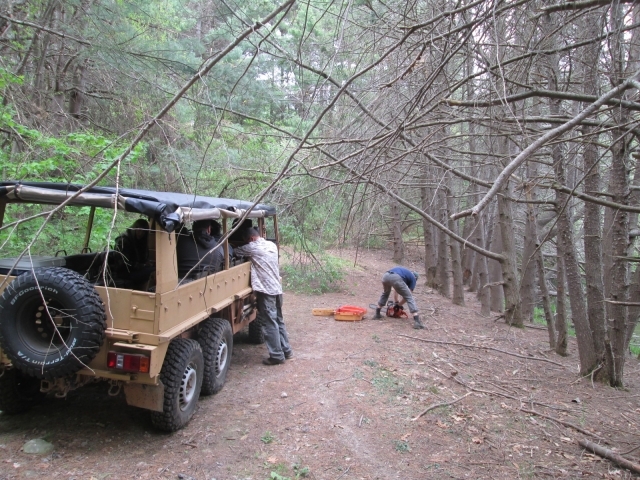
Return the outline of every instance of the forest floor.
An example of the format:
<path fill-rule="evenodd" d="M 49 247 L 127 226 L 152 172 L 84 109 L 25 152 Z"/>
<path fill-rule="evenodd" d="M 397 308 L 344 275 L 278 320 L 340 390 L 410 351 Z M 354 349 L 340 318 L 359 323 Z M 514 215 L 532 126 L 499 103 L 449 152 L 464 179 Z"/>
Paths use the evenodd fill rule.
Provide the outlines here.
<path fill-rule="evenodd" d="M 367 306 L 378 299 L 381 274 L 393 265 L 384 251 L 360 251 L 354 268 L 354 252 L 339 253 L 352 264 L 343 292 L 314 296 L 285 293 L 285 318 L 296 357 L 279 366 L 263 366 L 260 360 L 267 355 L 265 345 L 251 345 L 237 338 L 226 386 L 218 395 L 202 398 L 192 422 L 175 434 L 162 434 L 152 429 L 146 411 L 127 406 L 123 398 L 106 396 L 107 386 L 99 384 L 73 392 L 65 399 L 49 399 L 28 413 L 17 416 L 0 415 L 0 479 L 29 478 L 102 479 L 318 479 L 399 479 L 636 478 L 627 470 L 582 449 L 576 442 L 584 438 L 622 454 L 637 447 L 625 457 L 640 464 L 640 363 L 629 356 L 625 368 L 625 388 L 617 390 L 579 378 L 575 339 L 569 341 L 570 356 L 562 359 L 549 350 L 546 330 L 538 328 L 512 329 L 501 320 L 481 317 L 474 293 L 466 293 L 466 307 L 457 307 L 419 283 L 415 296 L 428 330 L 412 330 L 412 321 L 396 319 L 373 320 L 371 310 L 362 322 L 344 322 L 311 314 L 312 307 Z M 29 455 L 20 451 L 25 441 L 42 437 L 56 446 L 48 456 Z M 422 271 L 419 257 L 407 266 Z M 442 406 L 418 415 L 437 403 Z"/>

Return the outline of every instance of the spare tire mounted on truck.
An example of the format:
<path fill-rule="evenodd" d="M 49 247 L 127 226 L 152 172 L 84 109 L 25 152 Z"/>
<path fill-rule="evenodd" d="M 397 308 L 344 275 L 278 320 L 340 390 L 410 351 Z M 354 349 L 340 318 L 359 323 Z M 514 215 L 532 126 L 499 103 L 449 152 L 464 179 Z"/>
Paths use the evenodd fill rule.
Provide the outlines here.
<path fill-rule="evenodd" d="M 88 364 L 98 352 L 105 338 L 106 316 L 102 300 L 92 285 L 76 272 L 63 268 L 45 268 L 32 271 L 19 276 L 7 286 L 0 298 L 0 345 L 14 367 L 31 376 L 43 379 L 51 379 L 72 375 Z"/>

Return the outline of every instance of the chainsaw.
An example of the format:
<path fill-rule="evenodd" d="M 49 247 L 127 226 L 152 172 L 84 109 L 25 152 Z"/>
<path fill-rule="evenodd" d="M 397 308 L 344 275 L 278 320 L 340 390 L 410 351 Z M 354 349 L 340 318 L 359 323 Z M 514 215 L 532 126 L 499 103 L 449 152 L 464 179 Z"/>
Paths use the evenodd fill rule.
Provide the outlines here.
<path fill-rule="evenodd" d="M 407 314 L 404 310 L 403 306 L 391 301 L 387 302 L 387 308 L 386 315 L 387 317 L 396 318 L 408 318 Z"/>

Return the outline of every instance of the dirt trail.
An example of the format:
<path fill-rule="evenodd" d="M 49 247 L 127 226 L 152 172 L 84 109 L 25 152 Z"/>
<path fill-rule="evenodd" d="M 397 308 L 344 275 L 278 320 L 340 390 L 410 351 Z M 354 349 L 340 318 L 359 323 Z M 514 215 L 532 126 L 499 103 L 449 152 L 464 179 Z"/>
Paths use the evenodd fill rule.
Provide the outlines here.
<path fill-rule="evenodd" d="M 152 430 L 145 411 L 126 406 L 123 397 L 107 397 L 105 385 L 97 385 L 71 393 L 67 399 L 50 399 L 27 414 L 11 417 L 0 413 L 0 478 L 129 479 L 314 479 L 565 478 L 633 478 L 629 472 L 584 451 L 576 444 L 579 438 L 595 439 L 554 421 L 519 411 L 522 406 L 594 433 L 605 447 L 623 452 L 640 445 L 640 364 L 629 357 L 625 372 L 626 388 L 618 391 L 577 378 L 576 343 L 570 343 L 571 357 L 559 358 L 548 351 L 545 329 L 510 329 L 501 321 L 481 317 L 473 294 L 467 294 L 467 307 L 457 307 L 420 285 L 415 292 L 429 330 L 413 331 L 411 321 L 391 319 L 344 322 L 310 315 L 312 307 L 336 307 L 345 303 L 366 306 L 378 299 L 380 274 L 393 265 L 383 258 L 384 252 L 361 252 L 343 292 L 316 297 L 286 293 L 284 311 L 296 357 L 280 366 L 268 367 L 260 363 L 267 349 L 236 340 L 228 382 L 218 395 L 201 399 L 196 415 L 186 428 L 170 436 Z M 43 437 L 55 445 L 54 453 L 45 457 L 24 454 L 20 450 L 26 440 Z M 451 376 L 477 391 L 452 406 L 435 409 L 415 421 L 410 420 L 431 405 L 455 401 L 472 390 L 457 383 Z M 424 343 L 398 334 L 419 338 L 474 345 L 479 348 Z M 639 463 L 640 449 L 626 457 Z M 520 356 L 484 350 L 484 345 Z M 422 270 L 418 262 L 408 266 Z"/>

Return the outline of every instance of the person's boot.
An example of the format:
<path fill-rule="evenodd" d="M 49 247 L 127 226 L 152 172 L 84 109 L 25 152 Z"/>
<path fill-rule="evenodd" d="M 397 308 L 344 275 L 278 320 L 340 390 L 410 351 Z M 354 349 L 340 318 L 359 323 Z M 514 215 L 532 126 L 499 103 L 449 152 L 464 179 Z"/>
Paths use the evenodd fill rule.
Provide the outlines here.
<path fill-rule="evenodd" d="M 414 324 L 413 328 L 416 329 L 424 329 L 425 327 L 423 323 L 421 321 L 419 315 L 415 315 L 413 316 L 414 320 Z"/>
<path fill-rule="evenodd" d="M 381 312 L 381 308 L 379 307 L 380 308 L 376 308 L 376 312 L 373 318 L 376 319 L 382 319 Z"/>

